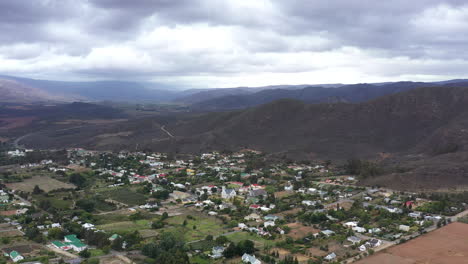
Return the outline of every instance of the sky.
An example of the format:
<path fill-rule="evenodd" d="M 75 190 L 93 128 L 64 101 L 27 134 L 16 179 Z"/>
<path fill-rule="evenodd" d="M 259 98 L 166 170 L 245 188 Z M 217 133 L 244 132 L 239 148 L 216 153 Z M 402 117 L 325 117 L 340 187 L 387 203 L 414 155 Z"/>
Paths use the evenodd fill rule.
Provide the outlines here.
<path fill-rule="evenodd" d="M 183 87 L 224 87 L 299 84 L 379 82 L 404 80 L 421 81 L 433 81 L 468 77 L 468 1 L 404 0 L 383 1 L 369 0 L 0 0 L 0 74 L 55 80 L 115 80 L 148 81 Z"/>

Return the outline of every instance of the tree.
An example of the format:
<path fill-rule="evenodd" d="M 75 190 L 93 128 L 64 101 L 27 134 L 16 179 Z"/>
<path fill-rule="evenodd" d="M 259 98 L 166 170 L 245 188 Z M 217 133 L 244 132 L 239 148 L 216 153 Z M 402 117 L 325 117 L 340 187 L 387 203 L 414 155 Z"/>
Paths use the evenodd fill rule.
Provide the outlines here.
<path fill-rule="evenodd" d="M 76 202 L 76 206 L 86 211 L 87 212 L 92 212 L 94 210 L 95 206 L 95 202 L 91 200 L 87 199 L 81 199 Z"/>
<path fill-rule="evenodd" d="M 222 236 L 220 236 L 215 239 L 216 244 L 221 245 L 223 245 L 229 241 L 227 238 L 228 237 Z"/>
<path fill-rule="evenodd" d="M 79 257 L 80 256 L 84 258 L 88 258 L 92 255 L 91 254 L 88 250 L 89 249 L 86 249 L 82 251 L 79 253 Z"/>
<path fill-rule="evenodd" d="M 85 177 L 78 173 L 72 173 L 69 178 L 69 182 L 74 184 L 78 187 L 81 188 L 85 187 L 87 181 Z"/>
<path fill-rule="evenodd" d="M 36 185 L 35 186 L 32 193 L 36 195 L 39 194 L 43 193 L 43 190 L 38 187 L 40 186 Z"/>

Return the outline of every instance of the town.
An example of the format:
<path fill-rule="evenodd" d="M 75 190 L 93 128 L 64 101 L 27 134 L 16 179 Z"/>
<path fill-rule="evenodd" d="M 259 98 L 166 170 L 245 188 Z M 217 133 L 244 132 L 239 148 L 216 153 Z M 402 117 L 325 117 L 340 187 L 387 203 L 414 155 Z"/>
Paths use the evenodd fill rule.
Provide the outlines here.
<path fill-rule="evenodd" d="M 130 152 L 103 152 L 75 149 L 48 151 L 14 149 L 5 151 L 0 155 L 1 199 L 0 221 L 1 263 L 200 263 L 353 263 L 393 246 L 398 245 L 457 221 L 468 221 L 466 194 L 410 193 L 372 186 L 359 186 L 359 175 L 351 175 L 345 166 L 334 165 L 332 161 L 315 162 L 269 159 L 261 152 L 248 149 L 237 152 L 214 152 L 197 155 L 179 155 L 160 153 Z"/>

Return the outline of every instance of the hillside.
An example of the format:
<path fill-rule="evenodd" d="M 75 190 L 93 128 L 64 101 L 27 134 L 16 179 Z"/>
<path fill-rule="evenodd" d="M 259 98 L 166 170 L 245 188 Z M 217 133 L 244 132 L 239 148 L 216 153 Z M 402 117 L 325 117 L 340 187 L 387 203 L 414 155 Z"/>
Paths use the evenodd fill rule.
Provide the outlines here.
<path fill-rule="evenodd" d="M 388 173 L 398 171 L 395 177 L 404 177 L 398 181 L 399 185 L 408 183 L 407 187 L 419 184 L 429 186 L 437 182 L 441 186 L 448 186 L 452 183 L 451 179 L 456 179 L 457 184 L 468 184 L 468 178 L 464 173 L 468 171 L 468 138 L 468 88 L 452 87 L 428 87 L 382 97 L 368 102 L 353 104 L 348 103 L 308 104 L 296 100 L 284 99 L 246 110 L 192 115 L 185 115 L 169 118 L 153 118 L 135 119 L 115 124 L 85 126 L 63 132 L 50 130 L 37 133 L 21 142 L 28 146 L 57 148 L 67 146 L 114 150 L 143 148 L 166 152 L 193 153 L 214 150 L 235 150 L 247 147 L 264 151 L 271 155 L 299 159 L 322 159 L 345 160 L 351 158 L 361 158 L 377 160 L 388 169 Z M 372 184 L 396 185 L 397 182 L 383 178 L 368 180 Z M 441 181 L 427 182 L 428 174 Z M 449 180 L 442 178 L 448 172 L 453 174 Z M 176 137 L 171 137 L 160 128 L 163 127 Z M 421 179 L 427 181 L 421 184 Z M 415 177 L 420 180 L 411 180 Z"/>
<path fill-rule="evenodd" d="M 268 89 L 249 94 L 233 94 L 229 95 L 212 97 L 202 101 L 199 99 L 192 104 L 192 109 L 200 111 L 215 111 L 240 109 L 264 104 L 281 99 L 294 99 L 309 103 L 326 103 L 341 102 L 356 103 L 363 102 L 383 96 L 411 90 L 416 88 L 438 86 L 442 85 L 450 87 L 466 86 L 467 82 L 462 79 L 457 82 L 447 82 L 443 84 L 435 83 L 411 82 L 399 82 L 384 84 L 360 84 L 346 85 L 335 88 L 315 87 L 310 86 L 300 89 Z"/>
<path fill-rule="evenodd" d="M 34 89 L 39 90 L 49 94 L 59 94 L 65 97 L 89 101 L 102 101 L 139 102 L 165 102 L 170 101 L 175 98 L 179 91 L 174 91 L 173 87 L 166 86 L 156 83 L 147 83 L 120 81 L 100 81 L 78 82 L 57 81 L 45 80 L 41 80 L 0 75 L 0 79 L 8 80 L 16 83 L 21 86 L 34 87 Z"/>
<path fill-rule="evenodd" d="M 53 95 L 41 89 L 36 88 L 28 86 L 12 80 L 0 79 L 0 102 L 19 102 L 24 103 L 39 102 L 62 101 L 70 100 L 71 98 Z"/>

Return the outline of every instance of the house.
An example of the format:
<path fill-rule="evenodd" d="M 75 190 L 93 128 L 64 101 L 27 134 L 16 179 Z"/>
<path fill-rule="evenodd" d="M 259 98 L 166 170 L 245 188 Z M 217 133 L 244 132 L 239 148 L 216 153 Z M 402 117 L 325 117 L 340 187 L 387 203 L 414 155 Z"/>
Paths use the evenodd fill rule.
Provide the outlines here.
<path fill-rule="evenodd" d="M 357 244 L 361 242 L 361 239 L 359 237 L 353 236 L 351 236 L 346 239 L 351 242 L 353 244 Z"/>
<path fill-rule="evenodd" d="M 68 235 L 64 237 L 64 241 L 67 242 L 70 247 L 75 251 L 80 252 L 86 249 L 87 247 L 87 245 L 81 242 L 82 241 L 75 236 L 77 235 L 71 234 L 73 235 Z"/>
<path fill-rule="evenodd" d="M 359 233 L 365 233 L 367 230 L 366 229 L 362 227 L 356 226 L 357 227 L 353 227 L 352 230 Z"/>
<path fill-rule="evenodd" d="M 420 212 L 412 212 L 408 214 L 409 217 L 416 218 L 420 218 L 422 216 Z"/>
<path fill-rule="evenodd" d="M 344 226 L 350 228 L 357 227 L 357 225 L 358 223 L 354 221 L 349 221 L 351 222 L 347 222 L 343 224 Z"/>
<path fill-rule="evenodd" d="M 269 226 L 275 226 L 275 222 L 273 221 L 266 221 L 265 223 L 264 221 L 264 226 L 265 228 Z"/>
<path fill-rule="evenodd" d="M 281 217 L 274 215 L 270 215 L 272 214 L 264 216 L 264 219 L 267 221 L 275 221 L 279 219 Z"/>
<path fill-rule="evenodd" d="M 11 251 L 9 255 L 9 256 L 13 262 L 17 262 L 23 260 L 24 258 L 21 254 L 16 251 Z"/>
<path fill-rule="evenodd" d="M 361 245 L 358 249 L 362 252 L 366 251 L 367 249 L 365 245 Z"/>
<path fill-rule="evenodd" d="M 399 230 L 407 232 L 410 230 L 410 226 L 404 225 L 399 225 Z"/>
<path fill-rule="evenodd" d="M 239 228 L 243 230 L 248 228 L 248 226 L 247 225 L 243 223 L 239 223 L 238 226 Z"/>
<path fill-rule="evenodd" d="M 224 253 L 225 248 L 221 246 L 216 246 L 212 248 L 212 252 L 211 257 L 215 259 L 217 258 L 221 258 L 223 255 L 223 251 Z"/>
<path fill-rule="evenodd" d="M 365 243 L 368 247 L 373 248 L 380 246 L 382 243 L 382 241 L 378 239 L 374 239 L 376 238 L 372 239 L 368 241 Z"/>
<path fill-rule="evenodd" d="M 117 234 L 113 234 L 111 237 L 110 236 L 108 240 L 110 241 L 113 241 L 120 237 L 121 236 Z"/>
<path fill-rule="evenodd" d="M 246 253 L 245 252 L 242 256 L 242 260 L 244 263 L 257 264 L 261 264 L 261 261 L 257 259 L 256 258 L 254 255 L 250 255 Z"/>
<path fill-rule="evenodd" d="M 319 233 L 321 233 L 328 237 L 334 235 L 335 233 L 334 231 L 330 230 L 324 230 Z"/>
<path fill-rule="evenodd" d="M 255 190 L 250 190 L 249 192 L 249 196 L 252 197 L 258 197 L 262 196 L 265 197 L 267 196 L 267 192 L 263 189 L 253 189 Z"/>
<path fill-rule="evenodd" d="M 316 201 L 304 200 L 301 202 L 303 205 L 310 206 L 314 206 L 316 203 Z"/>
<path fill-rule="evenodd" d="M 87 230 L 94 230 L 95 228 L 96 227 L 92 224 L 90 223 L 86 223 L 82 225 L 83 228 Z"/>
<path fill-rule="evenodd" d="M 52 241 L 51 244 L 56 248 L 67 251 L 71 249 L 71 247 L 68 243 L 64 243 L 60 241 Z"/>
<path fill-rule="evenodd" d="M 328 261 L 330 261 L 336 258 L 338 256 L 333 252 L 331 253 L 326 256 L 325 257 L 324 259 Z"/>
<path fill-rule="evenodd" d="M 237 194 L 235 190 L 233 189 L 228 189 L 223 186 L 222 188 L 221 197 L 224 199 L 229 199 L 234 198 Z"/>
<path fill-rule="evenodd" d="M 261 218 L 258 214 L 254 213 L 251 214 L 244 217 L 244 219 L 248 221 L 255 220 L 255 221 L 259 221 Z"/>

